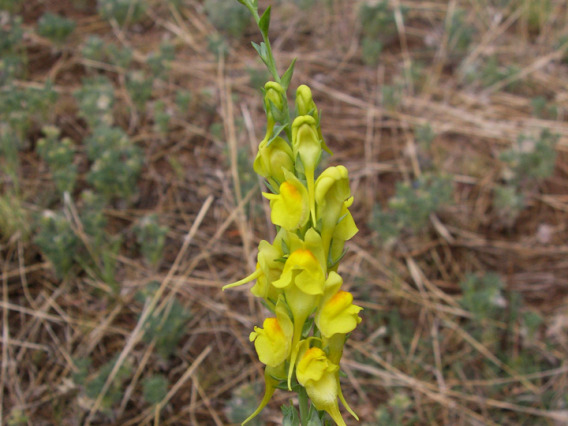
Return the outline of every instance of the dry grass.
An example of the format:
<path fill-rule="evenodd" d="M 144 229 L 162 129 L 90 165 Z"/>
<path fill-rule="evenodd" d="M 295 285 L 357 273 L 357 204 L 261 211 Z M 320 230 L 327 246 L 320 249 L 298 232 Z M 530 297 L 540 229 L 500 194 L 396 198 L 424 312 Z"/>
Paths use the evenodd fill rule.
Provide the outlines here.
<path fill-rule="evenodd" d="M 353 2 L 336 2 L 307 12 L 280 2 L 273 9 L 271 33 L 276 58 L 282 66 L 298 58 L 292 85 L 310 84 L 322 115 L 322 129 L 334 154 L 328 163 L 348 166 L 355 198 L 353 214 L 361 232 L 351 241 L 340 272 L 364 309 L 362 325 L 351 337 L 343 361 L 345 395 L 364 423 L 377 424 L 375 409 L 400 393 L 412 400 L 412 408 L 402 416 L 402 424 L 568 424 L 568 166 L 568 84 L 568 67 L 557 44 L 568 19 L 566 2 L 551 0 L 552 11 L 537 31 L 529 26 L 520 1 L 498 8 L 489 1 L 392 1 L 398 30 L 384 48 L 377 67 L 362 64 L 357 15 Z M 53 109 L 56 124 L 78 144 L 89 132 L 77 117 L 72 95 L 89 65 L 113 78 L 119 101 L 115 119 L 144 151 L 146 160 L 135 203 L 127 209 L 117 204 L 105 210 L 109 233 L 124 233 L 127 242 L 117 258 L 120 292 L 115 298 L 104 294 L 106 284 L 82 272 L 60 281 L 31 240 L 19 234 L 6 235 L 0 247 L 2 282 L 2 344 L 0 417 L 30 425 L 121 424 L 228 424 L 227 405 L 234 389 L 261 380 L 261 368 L 247 335 L 264 316 L 263 308 L 245 291 L 221 293 L 220 286 L 248 274 L 255 266 L 257 243 L 273 234 L 258 185 L 246 193 L 241 191 L 238 151 L 246 149 L 252 159 L 264 124 L 260 95 L 248 83 L 247 67 L 261 69 L 248 41 L 258 38 L 252 26 L 243 39 L 230 41 L 230 53 L 220 61 L 207 48 L 207 37 L 217 31 L 207 20 L 200 1 L 186 0 L 179 11 L 163 2 L 154 2 L 142 24 L 120 27 L 100 19 L 91 5 L 79 12 L 67 1 L 24 4 L 24 26 L 31 29 L 44 9 L 65 14 L 78 22 L 76 31 L 64 49 L 56 52 L 49 41 L 33 35 L 25 40 L 30 73 L 21 86 L 41 85 L 49 77 L 60 97 Z M 149 116 L 128 112 L 129 96 L 124 87 L 124 71 L 106 64 L 86 63 L 79 53 L 85 37 L 91 33 L 133 48 L 136 67 L 166 38 L 177 46 L 169 80 L 155 83 L 154 93 L 171 109 L 180 87 L 194 92 L 190 111 L 184 119 L 173 118 L 167 136 L 158 135 Z M 424 168 L 413 130 L 428 123 L 436 134 L 431 150 L 434 167 L 453 176 L 454 202 L 432 217 L 427 228 L 416 235 L 403 235 L 394 246 L 376 246 L 377 234 L 367 226 L 374 203 L 386 204 L 396 181 L 412 181 Z M 529 373 L 510 362 L 514 354 L 522 356 L 529 344 L 521 327 L 496 322 L 503 354 L 466 327 L 472 314 L 462 307 L 459 283 L 469 273 L 488 271 L 500 273 L 507 291 L 519 293 L 528 308 L 538 311 L 545 320 L 529 347 L 539 361 L 538 371 Z M 531 191 L 527 207 L 510 227 L 502 224 L 492 204 L 492 190 L 501 180 L 499 153 L 511 146 L 520 134 L 532 134 L 543 129 L 559 134 L 555 172 Z M 145 318 L 167 312 L 175 298 L 193 312 L 174 357 L 164 360 L 153 351 L 155 343 L 142 342 Z M 164 258 L 156 269 L 147 266 L 133 247 L 133 236 L 123 230 L 151 211 L 156 213 L 169 230 Z M 31 147 L 20 153 L 26 209 L 39 212 L 49 176 Z M 90 357 L 96 369 L 114 357 L 118 359 L 98 397 L 89 400 L 71 377 L 78 371 L 77 360 Z M 515 64 L 521 72 L 487 86 L 466 80 L 462 71 L 495 54 L 504 66 Z M 445 26 L 457 7 L 466 10 L 466 23 L 476 30 L 472 45 L 463 55 L 452 55 Z M 157 372 L 167 376 L 168 393 L 156 407 L 142 400 L 141 380 Z M 98 410 L 122 364 L 133 366 L 110 417 Z M 531 113 L 531 98 L 544 95 L 558 110 L 557 118 L 535 118 Z M 399 105 L 393 109 L 382 104 L 381 87 L 397 83 L 403 87 Z M 265 424 L 279 424 L 279 406 L 290 397 L 281 391 L 264 412 Z M 161 284 L 145 305 L 135 301 L 135 294 L 153 280 Z M 409 79 L 412 64 L 423 64 L 423 82 Z M 65 207 L 80 234 L 82 227 L 70 199 Z M 405 324 L 397 329 L 389 319 L 391 313 L 398 312 Z M 212 132 L 212 123 L 222 123 L 222 135 Z M 172 159 L 181 165 L 181 173 L 172 166 Z M 515 90 L 505 90 L 510 83 L 518 83 Z"/>

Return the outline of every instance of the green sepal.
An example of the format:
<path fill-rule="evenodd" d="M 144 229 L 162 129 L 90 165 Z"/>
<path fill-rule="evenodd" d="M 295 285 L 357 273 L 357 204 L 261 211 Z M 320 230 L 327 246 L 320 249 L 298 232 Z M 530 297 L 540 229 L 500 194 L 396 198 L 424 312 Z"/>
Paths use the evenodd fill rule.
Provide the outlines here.
<path fill-rule="evenodd" d="M 265 182 L 264 182 L 267 188 L 270 192 L 274 194 L 278 194 L 279 193 L 271 184 L 267 179 Z"/>
<path fill-rule="evenodd" d="M 282 253 L 283 251 L 284 255 L 288 255 L 290 254 L 290 250 L 287 244 L 283 238 L 281 241 Z"/>
<path fill-rule="evenodd" d="M 302 332 L 302 338 L 304 338 L 308 337 L 310 331 L 314 323 L 314 318 L 312 317 L 308 317 L 308 319 L 304 322 Z"/>
<path fill-rule="evenodd" d="M 271 306 L 270 304 L 264 300 L 261 300 L 260 303 L 269 311 L 273 314 L 275 314 L 275 312 L 274 308 L 275 304 Z M 273 303 L 272 300 L 270 303 Z"/>
<path fill-rule="evenodd" d="M 277 126 L 273 129 L 273 133 L 271 137 L 267 142 L 266 147 L 270 146 L 270 145 L 280 134 L 287 126 L 286 124 L 282 124 L 282 125 Z M 272 105 L 273 105 L 272 101 L 271 104 Z"/>
<path fill-rule="evenodd" d="M 331 251 L 329 252 L 328 263 L 328 269 L 330 269 L 336 266 L 343 258 L 346 254 L 348 250 L 346 249 L 344 249 L 341 255 L 335 260 L 331 259 Z"/>

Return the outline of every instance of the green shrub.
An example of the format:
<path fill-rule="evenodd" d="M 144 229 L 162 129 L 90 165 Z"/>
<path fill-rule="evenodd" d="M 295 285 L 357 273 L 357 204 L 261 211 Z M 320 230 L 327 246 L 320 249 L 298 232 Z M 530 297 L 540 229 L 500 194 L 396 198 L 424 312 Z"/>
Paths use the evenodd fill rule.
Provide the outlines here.
<path fill-rule="evenodd" d="M 207 37 L 207 46 L 209 51 L 218 59 L 226 56 L 229 52 L 229 47 L 226 40 L 224 36 L 220 34 L 212 34 Z"/>
<path fill-rule="evenodd" d="M 105 44 L 102 38 L 96 35 L 89 35 L 84 44 L 82 48 L 81 53 L 85 58 L 91 60 L 101 62 L 105 59 Z"/>
<path fill-rule="evenodd" d="M 72 192 L 77 178 L 77 166 L 73 163 L 75 151 L 73 142 L 69 138 L 59 139 L 60 130 L 53 126 L 44 126 L 43 131 L 45 137 L 38 140 L 36 149 L 40 156 L 48 165 L 50 169 L 54 183 L 59 192 Z"/>
<path fill-rule="evenodd" d="M 145 0 L 97 0 L 97 8 L 99 15 L 103 18 L 108 20 L 113 19 L 117 21 L 121 26 L 128 20 L 129 23 L 136 23 L 142 20 L 144 16 L 148 6 Z"/>
<path fill-rule="evenodd" d="M 64 43 L 75 29 L 76 23 L 72 20 L 59 15 L 47 12 L 38 20 L 37 32 L 41 36 L 46 38 L 59 45 Z"/>
<path fill-rule="evenodd" d="M 559 137 L 544 129 L 539 136 L 535 137 L 521 134 L 512 148 L 502 153 L 500 159 L 505 163 L 512 174 L 509 181 L 516 183 L 520 183 L 528 179 L 533 180 L 545 179 L 551 176 L 553 172 L 556 159 L 556 152 L 555 147 Z"/>
<path fill-rule="evenodd" d="M 147 64 L 151 70 L 152 74 L 155 78 L 166 78 L 168 73 L 171 68 L 171 63 L 175 58 L 175 47 L 170 43 L 162 43 L 157 51 L 150 54 L 147 59 Z"/>
<path fill-rule="evenodd" d="M 12 143 L 20 147 L 27 138 L 27 134 L 32 123 L 40 124 L 47 120 L 49 113 L 57 99 L 57 93 L 53 90 L 48 80 L 43 88 L 21 88 L 8 85 L 2 93 L 0 97 L 0 119 L 2 123 L 11 134 Z"/>
<path fill-rule="evenodd" d="M 427 225 L 430 214 L 434 213 L 451 201 L 452 191 L 452 183 L 449 177 L 442 177 L 431 174 L 423 174 L 414 184 L 402 183 L 397 183 L 395 196 L 388 201 L 388 210 L 382 210 L 379 206 L 375 206 L 369 227 L 377 231 L 381 240 L 386 241 L 396 239 L 401 232 L 417 233 Z"/>
<path fill-rule="evenodd" d="M 171 116 L 170 112 L 166 108 L 164 101 L 160 100 L 154 102 L 153 114 L 154 116 L 154 128 L 156 132 L 164 136 L 168 133 Z"/>
<path fill-rule="evenodd" d="M 42 214 L 38 224 L 38 228 L 34 242 L 38 245 L 45 257 L 47 257 L 52 264 L 58 277 L 65 277 L 69 272 L 74 263 L 74 256 L 77 249 L 80 245 L 80 241 L 74 232 L 69 221 L 62 213 L 46 210 Z"/>
<path fill-rule="evenodd" d="M 20 8 L 24 2 L 22 1 L 24 0 L 0 0 L 0 11 L 4 11 L 13 13 L 20 9 Z M 1 36 L 0 39 L 1 41 Z"/>
<path fill-rule="evenodd" d="M 377 65 L 378 62 L 383 49 L 383 43 L 379 40 L 368 37 L 364 37 L 361 41 L 362 54 L 363 62 L 367 65 L 372 66 Z"/>
<path fill-rule="evenodd" d="M 461 305 L 467 310 L 473 314 L 475 319 L 479 320 L 488 319 L 499 319 L 506 305 L 506 300 L 503 293 L 504 285 L 499 275 L 492 273 L 487 273 L 483 275 L 478 275 L 470 274 L 464 280 L 459 283 L 462 293 Z"/>
<path fill-rule="evenodd" d="M 362 3 L 358 14 L 361 27 L 361 35 L 362 57 L 365 64 L 370 65 L 376 65 L 378 61 L 383 48 L 386 43 L 397 34 L 397 30 L 394 12 L 389 5 L 388 0 L 383 0 L 374 4 Z M 406 9 L 402 9 L 403 16 L 406 14 Z"/>
<path fill-rule="evenodd" d="M 227 417 L 230 422 L 235 423 L 241 423 L 256 409 L 257 403 L 257 396 L 260 392 L 259 386 L 258 386 L 253 383 L 246 383 L 233 390 L 232 395 L 227 405 Z M 261 416 L 253 418 L 248 424 L 252 426 L 262 426 L 264 423 Z"/>
<path fill-rule="evenodd" d="M 556 106 L 549 104 L 548 100 L 543 96 L 537 96 L 531 100 L 531 107 L 533 116 L 542 119 L 549 119 L 556 120 L 558 113 Z"/>
<path fill-rule="evenodd" d="M 126 81 L 125 86 L 134 104 L 138 110 L 142 112 L 146 110 L 146 105 L 151 98 L 153 85 L 153 79 L 148 77 L 143 71 L 131 71 L 126 76 Z"/>
<path fill-rule="evenodd" d="M 159 261 L 161 260 L 168 230 L 167 226 L 159 226 L 158 217 L 155 213 L 142 218 L 134 229 L 139 246 L 144 257 L 151 266 L 156 267 Z"/>
<path fill-rule="evenodd" d="M 516 221 L 521 212 L 525 207 L 525 198 L 523 195 L 515 185 L 496 185 L 494 189 L 493 198 L 493 205 L 502 224 L 507 227 L 511 227 Z"/>
<path fill-rule="evenodd" d="M 25 240 L 30 233 L 31 229 L 29 214 L 29 212 L 24 206 L 20 197 L 12 191 L 6 191 L 0 195 L 0 241 L 4 241 L 8 240 L 14 235 L 19 234 Z"/>
<path fill-rule="evenodd" d="M 143 389 L 143 397 L 146 402 L 150 404 L 155 405 L 159 403 L 166 397 L 169 383 L 166 377 L 158 374 L 147 377 L 142 381 Z"/>
<path fill-rule="evenodd" d="M 0 25 L 0 86 L 5 85 L 14 78 L 19 77 L 24 72 L 26 60 L 22 42 L 23 36 L 23 31 L 20 17 L 14 17 L 5 25 Z"/>
<path fill-rule="evenodd" d="M 88 78 L 84 78 L 82 84 L 81 88 L 75 91 L 74 95 L 79 104 L 79 116 L 85 119 L 91 130 L 100 125 L 111 125 L 113 122 L 113 108 L 115 100 L 114 89 L 111 81 L 107 78 L 103 76 Z"/>
<path fill-rule="evenodd" d="M 204 5 L 205 12 L 209 20 L 218 31 L 235 38 L 241 38 L 243 35 L 250 22 L 250 15 L 247 9 L 243 7 L 238 2 L 231 0 L 205 0 Z"/>
<path fill-rule="evenodd" d="M 176 93 L 176 101 L 175 99 L 177 109 L 180 115 L 187 115 L 189 112 L 190 106 L 193 99 L 193 95 L 190 91 L 186 90 L 178 90 Z"/>
<path fill-rule="evenodd" d="M 138 177 L 141 171 L 143 162 L 143 155 L 139 148 L 132 144 L 124 131 L 116 127 L 98 126 L 94 130 L 92 135 L 85 140 L 88 158 L 93 162 L 87 176 L 87 180 L 95 190 L 109 200 L 117 197 L 128 198 L 136 192 Z"/>
<path fill-rule="evenodd" d="M 185 325 L 191 317 L 190 311 L 183 306 L 177 299 L 172 299 L 172 301 L 164 310 L 158 314 L 154 313 L 147 319 L 146 330 L 143 339 L 146 343 L 155 342 L 156 350 L 160 356 L 167 360 L 174 352 L 185 332 Z"/>
<path fill-rule="evenodd" d="M 133 56 L 133 52 L 131 48 L 127 47 L 120 47 L 113 43 L 108 43 L 105 48 L 106 55 L 110 63 L 120 68 L 124 69 L 128 69 L 132 62 Z"/>
<path fill-rule="evenodd" d="M 449 27 L 447 28 L 448 36 L 448 50 L 450 54 L 459 55 L 465 54 L 468 50 L 473 40 L 475 29 L 466 22 L 467 12 L 461 9 L 456 9 L 453 14 L 449 22 Z"/>
<path fill-rule="evenodd" d="M 106 382 L 118 359 L 118 355 L 100 367 L 94 374 L 90 375 L 87 373 L 90 369 L 91 361 L 89 360 L 82 362 L 80 374 L 74 374 L 74 381 L 83 388 L 85 396 L 92 400 L 96 400 L 101 392 Z M 112 409 L 122 398 L 124 393 L 123 389 L 127 381 L 132 375 L 132 366 L 129 362 L 125 362 L 120 367 L 105 395 L 102 400 L 101 407 L 101 411 L 108 415 L 112 415 Z"/>

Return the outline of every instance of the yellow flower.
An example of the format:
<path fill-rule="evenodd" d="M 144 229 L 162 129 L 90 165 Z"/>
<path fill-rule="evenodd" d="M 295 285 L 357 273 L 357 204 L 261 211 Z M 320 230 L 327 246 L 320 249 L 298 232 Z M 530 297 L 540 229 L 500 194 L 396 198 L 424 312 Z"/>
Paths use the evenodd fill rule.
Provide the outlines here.
<path fill-rule="evenodd" d="M 358 231 L 358 229 L 351 214 L 348 209 L 354 201 L 352 196 L 343 203 L 339 221 L 336 226 L 332 237 L 329 255 L 330 259 L 335 262 L 342 256 L 345 242 L 353 237 Z M 332 269 L 337 271 L 337 263 Z"/>
<path fill-rule="evenodd" d="M 258 297 L 262 297 L 268 304 L 274 304 L 280 291 L 272 286 L 272 282 L 280 277 L 283 268 L 283 264 L 275 259 L 282 258 L 283 254 L 281 248 L 282 240 L 285 236 L 286 231 L 282 230 L 277 235 L 272 245 L 268 241 L 262 240 L 259 245 L 259 249 L 257 257 L 257 263 L 255 272 L 244 278 L 236 282 L 224 286 L 222 289 L 233 288 L 247 283 L 256 279 L 256 284 L 251 288 L 251 292 Z"/>
<path fill-rule="evenodd" d="M 324 337 L 329 338 L 336 334 L 345 334 L 354 330 L 361 320 L 358 314 L 363 308 L 353 304 L 353 297 L 351 293 L 343 291 L 339 291 L 328 299 L 318 312 L 315 319 L 316 325 Z"/>
<path fill-rule="evenodd" d="M 308 86 L 304 85 L 300 85 L 297 89 L 296 94 L 296 112 L 298 116 L 307 115 L 311 115 L 315 120 L 317 125 L 318 135 L 319 138 L 322 142 L 322 148 L 331 155 L 333 154 L 330 149 L 326 145 L 322 135 L 319 115 L 317 107 L 313 100 L 311 90 Z"/>
<path fill-rule="evenodd" d="M 266 198 L 270 200 L 271 214 L 271 219 L 274 224 L 280 226 L 289 231 L 293 231 L 305 225 L 308 221 L 309 209 L 308 203 L 309 203 L 307 190 L 301 182 L 290 172 L 284 170 L 285 180 L 279 187 L 280 194 L 262 193 Z"/>
<path fill-rule="evenodd" d="M 273 282 L 273 286 L 284 291 L 287 303 L 293 316 L 294 328 L 292 346 L 292 359 L 295 359 L 304 323 L 309 316 L 319 305 L 321 297 L 324 293 L 325 281 L 325 262 L 321 245 L 321 238 L 315 230 L 311 228 L 306 232 L 303 242 L 290 237 L 290 243 L 292 251 L 285 263 L 280 279 Z M 288 385 L 291 389 L 291 378 L 294 366 L 294 362 L 291 362 L 288 375 Z"/>
<path fill-rule="evenodd" d="M 306 179 L 310 204 L 309 204 L 313 222 L 315 225 L 315 209 L 314 186 L 314 173 L 321 156 L 322 149 L 321 142 L 318 133 L 315 119 L 308 115 L 296 117 L 292 125 L 292 146 L 294 158 L 300 158 L 303 169 Z"/>
<path fill-rule="evenodd" d="M 284 170 L 293 171 L 294 167 L 293 154 L 291 147 L 282 137 L 277 137 L 268 144 L 269 139 L 267 137 L 260 143 L 257 155 L 253 164 L 253 167 L 256 173 L 272 182 L 277 182 L 278 184 L 285 181 Z"/>
<path fill-rule="evenodd" d="M 286 288 L 294 284 L 304 293 L 312 295 L 323 294 L 323 288 L 325 280 L 324 273 L 319 262 L 310 250 L 301 248 L 294 251 L 287 259 L 281 276 L 277 281 L 273 282 L 273 285 L 278 288 Z"/>
<path fill-rule="evenodd" d="M 348 172 L 344 166 L 339 166 L 329 167 L 321 173 L 315 183 L 315 198 L 317 205 L 317 221 L 321 220 L 321 232 L 324 252 L 328 253 L 330 243 L 336 227 L 341 216 L 345 201 L 351 197 L 349 185 Z"/>
<path fill-rule="evenodd" d="M 299 361 L 296 370 L 296 376 L 299 383 L 305 388 L 308 395 L 314 406 L 319 410 L 325 410 L 333 419 L 337 425 L 342 426 L 346 425 L 339 411 L 337 398 L 339 393 L 338 384 L 336 377 L 340 367 L 330 361 L 323 350 L 314 346 L 301 352 Z"/>
<path fill-rule="evenodd" d="M 266 365 L 272 367 L 276 367 L 283 363 L 287 360 L 291 350 L 293 329 L 293 325 L 286 311 L 282 298 L 280 298 L 276 306 L 276 318 L 266 318 L 263 323 L 263 328 L 255 327 L 253 332 L 249 336 L 250 341 L 254 343 L 260 361 Z"/>

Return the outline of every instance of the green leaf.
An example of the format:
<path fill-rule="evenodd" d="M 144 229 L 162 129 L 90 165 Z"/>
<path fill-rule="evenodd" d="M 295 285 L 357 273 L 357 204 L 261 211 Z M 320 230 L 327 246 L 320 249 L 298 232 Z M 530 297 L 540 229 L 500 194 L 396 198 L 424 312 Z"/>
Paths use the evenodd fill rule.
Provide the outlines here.
<path fill-rule="evenodd" d="M 253 47 L 257 52 L 260 55 L 258 56 L 262 56 L 261 51 L 261 46 L 253 41 L 252 43 L 251 41 L 251 43 Z"/>
<path fill-rule="evenodd" d="M 307 426 L 322 426 L 322 423 L 317 410 L 311 404 L 310 408 L 308 421 Z"/>
<path fill-rule="evenodd" d="M 261 32 L 266 38 L 268 37 L 268 33 L 270 21 L 271 13 L 271 6 L 268 6 L 268 7 L 264 12 L 260 18 L 258 25 Z"/>
<path fill-rule="evenodd" d="M 296 58 L 295 57 L 289 67 L 283 75 L 281 79 L 281 84 L 285 91 L 286 91 L 289 85 L 294 71 L 294 67 L 296 62 Z"/>
<path fill-rule="evenodd" d="M 168 388 L 168 381 L 166 377 L 160 374 L 146 377 L 142 382 L 143 388 L 143 397 L 146 402 L 153 405 L 157 404 L 165 398 L 167 394 Z"/>
<path fill-rule="evenodd" d="M 290 405 L 290 406 L 285 405 L 281 407 L 281 408 L 283 415 L 283 426 L 296 426 L 300 424 L 298 414 L 295 407 L 291 404 Z"/>
<path fill-rule="evenodd" d="M 261 42 L 260 45 L 252 41 L 252 45 L 259 55 L 259 56 L 266 65 L 269 66 L 269 64 L 267 56 L 267 51 L 266 46 L 264 42 Z"/>

